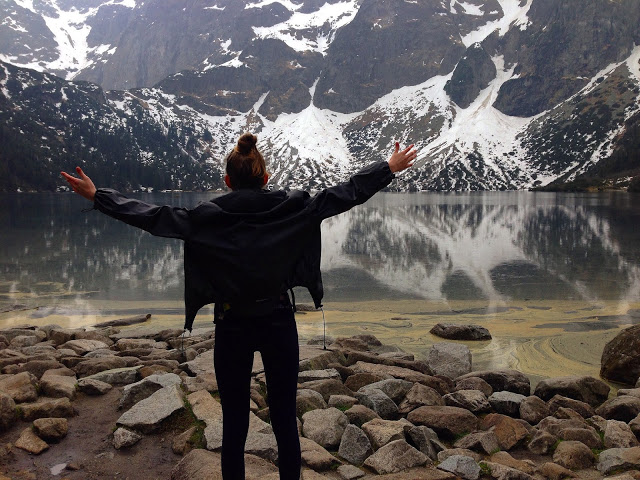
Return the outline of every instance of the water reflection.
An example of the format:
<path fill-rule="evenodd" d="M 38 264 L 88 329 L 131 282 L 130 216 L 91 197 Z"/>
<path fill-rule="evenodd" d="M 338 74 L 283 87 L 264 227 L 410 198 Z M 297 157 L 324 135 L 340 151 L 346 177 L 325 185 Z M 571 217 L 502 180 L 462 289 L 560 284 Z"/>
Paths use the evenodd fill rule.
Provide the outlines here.
<path fill-rule="evenodd" d="M 509 193 L 447 194 L 382 194 L 352 211 L 326 221 L 323 226 L 323 267 L 328 301 L 411 298 L 434 300 L 483 299 L 498 306 L 512 299 L 551 299 L 640 301 L 640 235 L 635 228 L 640 218 L 637 198 L 630 195 L 562 195 L 513 192 Z M 0 300 L 3 304 L 26 303 L 50 304 L 55 298 L 81 296 L 104 300 L 182 300 L 182 246 L 179 241 L 155 238 L 94 212 L 82 213 L 83 200 L 71 195 L 8 195 L 0 196 L 4 208 L 0 213 Z M 151 201 L 192 206 L 209 197 L 203 194 L 147 194 Z"/>

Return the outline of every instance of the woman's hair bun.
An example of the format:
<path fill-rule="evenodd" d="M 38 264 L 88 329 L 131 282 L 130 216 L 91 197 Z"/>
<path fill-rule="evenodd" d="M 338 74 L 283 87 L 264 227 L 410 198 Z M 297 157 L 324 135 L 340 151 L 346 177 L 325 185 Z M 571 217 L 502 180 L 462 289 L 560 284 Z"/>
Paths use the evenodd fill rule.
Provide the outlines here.
<path fill-rule="evenodd" d="M 247 155 L 252 149 L 256 148 L 257 141 L 257 137 L 250 133 L 245 133 L 238 139 L 237 146 L 237 151 L 243 155 Z"/>

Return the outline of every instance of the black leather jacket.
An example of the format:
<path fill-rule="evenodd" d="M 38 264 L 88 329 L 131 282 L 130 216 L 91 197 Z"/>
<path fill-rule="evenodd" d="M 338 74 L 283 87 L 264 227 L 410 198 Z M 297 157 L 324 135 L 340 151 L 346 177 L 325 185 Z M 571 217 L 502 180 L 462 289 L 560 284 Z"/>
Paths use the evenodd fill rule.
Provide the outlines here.
<path fill-rule="evenodd" d="M 312 197 L 305 191 L 274 191 L 246 189 L 236 190 L 190 209 L 168 206 L 159 206 L 128 198 L 116 191 L 108 189 L 97 189 L 93 207 L 114 218 L 158 236 L 184 239 L 185 305 L 185 329 L 191 329 L 198 310 L 209 303 L 241 304 L 259 302 L 264 299 L 277 298 L 284 292 L 296 286 L 307 287 L 317 308 L 321 307 L 323 288 L 320 267 L 321 246 L 320 227 L 322 220 L 346 211 L 356 205 L 363 203 L 391 182 L 394 177 L 386 161 L 370 165 L 357 173 L 347 182 L 321 191 Z"/>

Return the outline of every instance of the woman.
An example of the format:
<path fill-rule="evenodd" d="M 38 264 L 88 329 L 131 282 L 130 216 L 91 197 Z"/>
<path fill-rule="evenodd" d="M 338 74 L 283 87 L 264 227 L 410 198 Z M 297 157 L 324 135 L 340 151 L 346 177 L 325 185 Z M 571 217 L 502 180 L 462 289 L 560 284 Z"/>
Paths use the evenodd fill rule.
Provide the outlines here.
<path fill-rule="evenodd" d="M 299 480 L 301 461 L 296 419 L 296 393 L 298 369 L 298 341 L 293 308 L 287 292 L 297 285 L 308 288 L 317 309 L 321 306 L 323 293 L 320 269 L 320 223 L 326 218 L 336 215 L 364 202 L 391 182 L 395 173 L 410 168 L 417 155 L 412 145 L 400 151 L 398 142 L 388 161 L 373 164 L 358 172 L 346 183 L 325 189 L 312 197 L 305 191 L 269 191 L 264 189 L 268 179 L 264 158 L 256 147 L 257 137 L 248 133 L 241 136 L 232 152 L 227 156 L 225 182 L 232 192 L 190 209 L 152 205 L 125 197 L 116 191 L 96 188 L 90 178 L 77 166 L 78 177 L 61 172 L 74 191 L 94 203 L 94 208 L 108 215 L 159 236 L 183 239 L 185 243 L 185 329 L 191 330 L 197 311 L 206 304 L 215 303 L 215 334 L 214 363 L 223 413 L 222 473 L 225 480 L 244 479 L 244 448 L 249 426 L 248 412 L 251 374 L 254 352 L 259 350 L 264 365 L 271 422 L 278 445 L 280 479 Z"/>

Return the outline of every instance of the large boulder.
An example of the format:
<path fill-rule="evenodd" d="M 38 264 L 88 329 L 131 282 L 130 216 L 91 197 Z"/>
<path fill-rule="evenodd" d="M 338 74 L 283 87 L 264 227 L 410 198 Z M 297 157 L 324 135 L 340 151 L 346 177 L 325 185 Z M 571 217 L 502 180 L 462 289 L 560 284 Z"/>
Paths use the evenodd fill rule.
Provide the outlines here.
<path fill-rule="evenodd" d="M 615 337 L 605 345 L 601 359 L 601 364 L 600 375 L 606 379 L 630 385 L 634 385 L 640 376 L 640 325 L 634 325 L 622 331 Z"/>
<path fill-rule="evenodd" d="M 315 410 L 305 413 L 302 418 L 303 424 L 302 430 L 305 437 L 309 438 L 325 448 L 338 448 L 341 438 L 349 421 L 346 415 L 336 408 L 330 407 L 330 408 L 319 410 Z"/>
<path fill-rule="evenodd" d="M 607 399 L 611 388 L 604 382 L 591 376 L 566 376 L 546 379 L 538 383 L 533 394 L 547 402 L 556 395 L 558 395 L 587 403 L 593 407 L 597 407 Z"/>
<path fill-rule="evenodd" d="M 92 358 L 81 361 L 74 366 L 73 369 L 79 377 L 87 377 L 103 371 L 120 368 L 124 368 L 128 366 L 128 363 L 126 359 L 121 357 L 111 355 L 106 357 Z"/>
<path fill-rule="evenodd" d="M 408 429 L 407 433 L 413 444 L 415 446 L 432 460 L 437 460 L 437 453 L 447 448 L 440 441 L 435 431 L 425 426 L 416 426 Z"/>
<path fill-rule="evenodd" d="M 407 420 L 415 425 L 421 425 L 426 426 L 434 430 L 439 436 L 443 436 L 447 438 L 453 438 L 459 435 L 474 431 L 477 427 L 478 421 L 474 414 L 466 410 L 458 407 L 438 406 L 422 406 L 408 413 Z"/>
<path fill-rule="evenodd" d="M 318 409 L 324 409 L 328 407 L 322 395 L 314 390 L 301 388 L 296 391 L 296 412 L 298 417 L 302 417 L 306 412 Z"/>
<path fill-rule="evenodd" d="M 443 397 L 445 404 L 448 406 L 463 408 L 474 413 L 478 413 L 489 412 L 491 409 L 491 405 L 484 393 L 478 390 L 457 390 Z"/>
<path fill-rule="evenodd" d="M 520 403 L 519 414 L 521 419 L 525 420 L 532 425 L 536 425 L 543 419 L 550 415 L 550 411 L 546 403 L 539 397 L 534 395 L 526 398 Z"/>
<path fill-rule="evenodd" d="M 341 464 L 339 460 L 332 455 L 325 449 L 311 440 L 303 437 L 300 438 L 301 454 L 302 464 L 308 467 L 315 471 L 323 471 L 328 470 Z"/>
<path fill-rule="evenodd" d="M 566 468 L 573 470 L 589 468 L 595 461 L 595 457 L 591 449 L 582 443 L 577 441 L 565 441 L 559 443 L 553 455 L 553 461 L 558 464 Z"/>
<path fill-rule="evenodd" d="M 139 378 L 139 366 L 118 368 L 103 371 L 83 378 L 87 379 L 97 380 L 112 385 L 125 385 L 135 383 Z"/>
<path fill-rule="evenodd" d="M 432 406 L 436 405 L 443 406 L 445 405 L 445 401 L 441 395 L 434 389 L 419 383 L 415 382 L 398 407 L 399 414 L 406 414 L 418 407 L 423 406 Z"/>
<path fill-rule="evenodd" d="M 64 397 L 62 398 L 53 399 L 47 398 L 40 398 L 37 402 L 29 403 L 24 403 L 20 405 L 22 418 L 25 420 L 34 420 L 39 418 L 56 417 L 71 417 L 75 415 L 75 411 L 68 398 Z"/>
<path fill-rule="evenodd" d="M 589 418 L 595 415 L 595 410 L 591 405 L 585 402 L 556 394 L 547 403 L 551 414 L 555 414 L 561 408 L 570 408 L 584 418 Z"/>
<path fill-rule="evenodd" d="M 165 374 L 153 374 L 137 382 L 128 384 L 124 388 L 118 407 L 120 409 L 128 409 L 136 403 L 148 397 L 162 388 L 172 385 L 180 385 L 182 381 L 178 375 L 171 373 Z"/>
<path fill-rule="evenodd" d="M 456 382 L 469 378 L 476 377 L 480 378 L 489 384 L 494 391 L 508 391 L 521 394 L 526 396 L 530 396 L 530 381 L 528 377 L 519 371 L 510 369 L 496 370 L 474 371 L 457 378 Z"/>
<path fill-rule="evenodd" d="M 446 381 L 436 377 L 422 373 L 418 371 L 409 368 L 392 365 L 388 365 L 378 364 L 360 361 L 357 361 L 351 368 L 357 373 L 369 373 L 403 379 L 410 382 L 417 382 L 435 389 L 442 395 L 449 393 L 449 388 Z"/>
<path fill-rule="evenodd" d="M 350 463 L 356 465 L 361 465 L 373 452 L 372 446 L 368 436 L 367 436 L 363 430 L 354 425 L 347 425 L 342 436 L 338 451 L 338 455 Z"/>
<path fill-rule="evenodd" d="M 372 389 L 378 389 L 382 391 L 397 404 L 402 401 L 415 384 L 404 380 L 392 378 L 383 380 L 364 386 L 358 390 L 361 393 L 366 393 L 367 390 Z"/>
<path fill-rule="evenodd" d="M 607 475 L 615 471 L 630 469 L 640 469 L 640 447 L 634 447 L 630 448 L 614 448 L 608 449 L 600 453 L 598 461 L 597 468 L 603 474 Z"/>
<path fill-rule="evenodd" d="M 15 446 L 28 452 L 37 455 L 48 449 L 49 445 L 41 439 L 35 434 L 31 428 L 26 428 L 28 429 L 23 430 L 19 438 L 15 441 Z"/>
<path fill-rule="evenodd" d="M 344 412 L 348 419 L 350 423 L 355 425 L 360 426 L 369 421 L 375 418 L 381 418 L 376 412 L 367 407 L 363 405 L 356 404 Z"/>
<path fill-rule="evenodd" d="M 628 424 L 624 422 L 615 420 L 608 420 L 603 439 L 605 448 L 627 448 L 640 446 L 638 440 Z"/>
<path fill-rule="evenodd" d="M 471 324 L 465 325 L 446 323 L 437 323 L 430 331 L 430 333 L 436 336 L 452 340 L 491 340 L 491 336 L 488 330 L 484 327 Z"/>
<path fill-rule="evenodd" d="M 92 351 L 99 349 L 106 349 L 110 346 L 105 343 L 97 340 L 84 339 L 72 340 L 66 342 L 59 347 L 65 349 L 70 349 L 79 355 L 84 355 Z"/>
<path fill-rule="evenodd" d="M 460 455 L 452 455 L 439 464 L 438 468 L 445 471 L 450 472 L 463 479 L 468 480 L 477 480 L 480 476 L 481 472 L 480 468 L 474 459 L 468 456 Z"/>
<path fill-rule="evenodd" d="M 506 391 L 495 391 L 488 399 L 489 402 L 493 409 L 498 413 L 514 417 L 518 417 L 521 403 L 525 400 L 526 396 L 512 392 Z"/>
<path fill-rule="evenodd" d="M 455 448 L 461 448 L 475 451 L 486 454 L 491 454 L 500 450 L 497 437 L 493 431 L 489 430 L 490 431 L 484 431 L 472 433 L 463 437 L 457 441 L 454 445 Z"/>
<path fill-rule="evenodd" d="M 401 439 L 405 439 L 404 431 L 407 425 L 407 423 L 403 421 L 398 421 L 379 419 L 374 419 L 362 425 L 362 429 L 367 435 L 371 441 L 372 447 L 376 450 L 393 441 Z"/>
<path fill-rule="evenodd" d="M 27 372 L 22 372 L 20 373 L 0 378 L 0 391 L 9 396 L 17 403 L 30 402 L 35 401 L 38 397 L 38 393 L 36 387 L 37 381 L 34 375 Z"/>
<path fill-rule="evenodd" d="M 627 395 L 613 398 L 608 400 L 596 409 L 596 413 L 608 420 L 613 419 L 623 421 L 627 423 L 634 419 L 638 415 L 640 414 L 640 398 Z"/>
<path fill-rule="evenodd" d="M 517 420 L 505 415 L 497 414 L 488 414 L 482 421 L 480 426 L 482 430 L 487 430 L 491 429 L 496 436 L 501 450 L 510 450 L 522 442 L 529 434 L 528 430 Z"/>
<path fill-rule="evenodd" d="M 8 395 L 3 392 L 0 392 L 0 432 L 7 430 L 14 424 L 17 418 L 16 405 L 12 397 Z"/>
<path fill-rule="evenodd" d="M 395 473 L 410 468 L 421 466 L 430 461 L 428 457 L 410 445 L 404 440 L 396 440 L 386 445 L 379 449 L 372 455 L 366 459 L 364 464 L 379 474 L 388 474 Z"/>
<path fill-rule="evenodd" d="M 49 441 L 58 441 L 66 436 L 68 432 L 68 422 L 66 418 L 42 418 L 34 420 L 33 425 L 34 431 L 41 439 Z"/>
<path fill-rule="evenodd" d="M 75 376 L 57 375 L 50 375 L 48 374 L 43 376 L 40 382 L 40 388 L 42 393 L 46 396 L 55 398 L 66 397 L 72 400 L 75 398 L 77 380 L 76 380 Z"/>
<path fill-rule="evenodd" d="M 120 416 L 116 423 L 122 426 L 145 433 L 151 432 L 159 427 L 162 421 L 168 418 L 174 413 L 184 408 L 184 402 L 180 388 L 176 384 L 162 388 L 147 398 L 137 403 L 130 409 Z"/>
<path fill-rule="evenodd" d="M 381 418 L 390 420 L 398 418 L 399 414 L 398 407 L 394 401 L 380 389 L 370 388 L 367 386 L 362 389 L 355 394 L 356 398 L 360 403 L 376 412 Z"/>
<path fill-rule="evenodd" d="M 427 363 L 432 372 L 437 375 L 443 375 L 452 379 L 457 378 L 472 371 L 472 356 L 468 347 L 462 344 L 445 342 L 433 344 L 429 351 Z"/>

